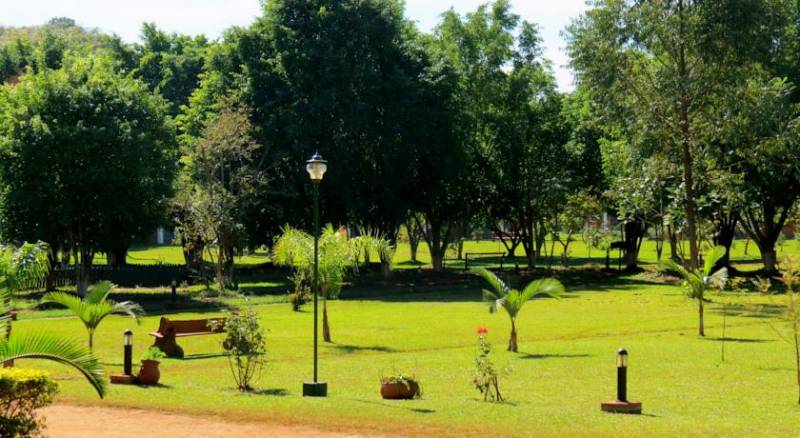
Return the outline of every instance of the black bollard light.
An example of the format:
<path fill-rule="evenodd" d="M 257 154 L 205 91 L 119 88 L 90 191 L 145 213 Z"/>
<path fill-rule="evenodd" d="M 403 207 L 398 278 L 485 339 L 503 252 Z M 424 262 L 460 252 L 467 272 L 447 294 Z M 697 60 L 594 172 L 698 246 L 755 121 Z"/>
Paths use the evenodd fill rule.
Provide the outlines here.
<path fill-rule="evenodd" d="M 177 301 L 177 281 L 173 279 L 171 282 L 171 295 L 172 303 L 176 303 Z"/>
<path fill-rule="evenodd" d="M 128 328 L 124 333 L 124 374 L 129 376 L 132 375 L 132 338 L 133 332 Z"/>
<path fill-rule="evenodd" d="M 626 349 L 622 348 L 617 351 L 616 359 L 617 371 L 617 396 L 616 400 L 603 402 L 601 404 L 601 410 L 608 412 L 637 414 L 641 414 L 642 408 L 642 403 L 628 401 L 627 396 L 627 381 L 628 353 Z"/>
<path fill-rule="evenodd" d="M 617 401 L 627 402 L 627 377 L 628 355 L 627 351 L 624 349 L 619 349 L 617 353 Z"/>

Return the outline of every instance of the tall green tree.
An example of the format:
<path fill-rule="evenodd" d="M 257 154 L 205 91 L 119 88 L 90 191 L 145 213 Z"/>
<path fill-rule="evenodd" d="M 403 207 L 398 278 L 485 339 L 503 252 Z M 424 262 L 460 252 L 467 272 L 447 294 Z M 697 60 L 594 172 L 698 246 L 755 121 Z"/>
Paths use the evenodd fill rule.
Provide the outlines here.
<path fill-rule="evenodd" d="M 322 217 L 335 223 L 347 223 L 378 231 L 393 239 L 414 198 L 413 185 L 408 184 L 409 169 L 416 164 L 413 157 L 423 95 L 419 79 L 425 68 L 424 51 L 412 24 L 403 17 L 402 3 L 394 0 L 271 0 L 264 2 L 264 14 L 251 27 L 229 31 L 220 46 L 209 51 L 200 89 L 193 95 L 181 122 L 186 135 L 196 135 L 215 108 L 212 96 L 220 90 L 236 89 L 251 108 L 256 141 L 264 146 L 258 159 L 263 169 L 283 182 L 272 191 L 262 193 L 260 202 L 249 211 L 248 234 L 254 239 L 267 239 L 278 231 L 279 225 L 290 220 L 304 226 L 310 224 L 310 214 L 297 214 L 306 211 L 311 199 L 310 184 L 301 164 L 315 151 L 319 151 L 330 163 L 322 189 L 321 203 Z"/>
<path fill-rule="evenodd" d="M 109 59 L 100 57 L 70 57 L 58 70 L 44 70 L 24 75 L 17 85 L 0 87 L 0 236 L 6 240 L 46 241 L 58 249 L 64 241 L 78 256 L 77 282 L 79 294 L 83 294 L 88 286 L 90 269 L 96 253 L 125 250 L 134 239 L 152 231 L 164 218 L 165 201 L 171 194 L 176 169 L 174 129 L 166 114 L 166 102 L 150 93 L 142 82 L 115 72 Z"/>
<path fill-rule="evenodd" d="M 595 102 L 620 126 L 622 135 L 635 147 L 655 149 L 670 149 L 679 152 L 682 174 L 682 201 L 686 223 L 685 236 L 689 239 L 691 267 L 699 265 L 697 187 L 694 163 L 707 145 L 700 141 L 709 124 L 708 112 L 723 89 L 736 80 L 735 72 L 743 59 L 755 59 L 768 53 L 781 28 L 775 25 L 774 3 L 766 0 L 722 0 L 713 2 L 698 0 L 656 0 L 652 1 L 604 0 L 595 3 L 593 8 L 574 21 L 567 31 L 571 64 L 577 72 L 579 82 L 588 87 Z"/>
<path fill-rule="evenodd" d="M 202 136 L 186 148 L 182 161 L 184 165 L 181 183 L 182 193 L 178 194 L 176 206 L 184 213 L 178 217 L 179 230 L 186 242 L 200 246 L 214 263 L 215 275 L 220 292 L 235 287 L 234 270 L 234 255 L 247 246 L 247 234 L 245 228 L 245 212 L 253 204 L 258 193 L 265 188 L 265 177 L 258 167 L 257 157 L 262 147 L 253 138 L 253 127 L 250 121 L 250 109 L 235 103 L 233 97 L 226 97 L 221 104 L 221 112 L 207 124 Z"/>
<path fill-rule="evenodd" d="M 742 81 L 723 102 L 720 110 L 726 122 L 719 130 L 719 148 L 715 157 L 727 171 L 739 176 L 729 180 L 730 190 L 736 194 L 737 210 L 741 217 L 741 224 L 748 237 L 756 243 L 760 251 L 765 272 L 771 274 L 776 272 L 777 255 L 776 244 L 785 224 L 792 214 L 800 197 L 800 168 L 797 164 L 800 160 L 800 108 L 793 98 L 795 87 L 784 79 L 771 78 L 762 71 Z"/>

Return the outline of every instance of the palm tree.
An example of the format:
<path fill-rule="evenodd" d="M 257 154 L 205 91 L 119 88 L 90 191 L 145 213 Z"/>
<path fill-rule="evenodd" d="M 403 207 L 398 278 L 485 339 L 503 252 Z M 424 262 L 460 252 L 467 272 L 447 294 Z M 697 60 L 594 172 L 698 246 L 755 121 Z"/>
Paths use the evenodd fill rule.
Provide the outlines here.
<path fill-rule="evenodd" d="M 107 298 L 115 286 L 106 280 L 89 288 L 84 298 L 64 292 L 55 292 L 47 293 L 42 299 L 41 303 L 55 303 L 66 307 L 85 324 L 89 337 L 89 349 L 93 350 L 93 339 L 95 330 L 106 317 L 113 314 L 125 314 L 133 318 L 139 324 L 139 318 L 144 312 L 141 306 L 135 303 L 128 301 L 118 303 Z"/>
<path fill-rule="evenodd" d="M 49 248 L 45 243 L 39 242 L 35 244 L 25 243 L 18 247 L 0 245 L 0 292 L 4 292 L 2 303 L 4 309 L 0 314 L 0 318 L 6 318 L 4 330 L 5 338 L 10 337 L 12 329 L 12 302 L 15 295 L 22 290 L 35 288 L 43 283 L 49 271 Z M 13 360 L 1 362 L 13 366 Z"/>
<path fill-rule="evenodd" d="M 510 288 L 492 272 L 486 269 L 479 268 L 472 271 L 482 277 L 490 285 L 490 289 L 483 289 L 483 297 L 490 302 L 489 311 L 494 314 L 500 306 L 507 311 L 511 321 L 511 332 L 507 351 L 518 352 L 518 347 L 516 325 L 516 319 L 524 304 L 530 300 L 543 296 L 558 298 L 565 292 L 564 287 L 557 279 L 549 278 L 532 281 L 521 291 Z"/>
<path fill-rule="evenodd" d="M 662 263 L 665 268 L 678 273 L 684 280 L 684 286 L 686 287 L 687 297 L 698 300 L 699 328 L 699 336 L 705 336 L 704 327 L 704 297 L 705 291 L 713 287 L 718 288 L 723 288 L 728 279 L 728 273 L 727 268 L 723 267 L 711 273 L 721 258 L 725 255 L 726 251 L 723 246 L 716 246 L 706 254 L 702 271 L 697 269 L 690 270 L 672 260 L 668 260 Z"/>
<path fill-rule="evenodd" d="M 73 342 L 53 336 L 43 335 L 32 335 L 24 337 L 12 336 L 6 336 L 6 325 L 10 322 L 8 316 L 1 316 L 0 321 L 0 363 L 7 363 L 22 359 L 44 359 L 71 366 L 80 372 L 97 392 L 102 399 L 106 392 L 106 384 L 102 367 L 96 357 L 87 349 Z M 7 314 L 8 308 L 5 304 L 9 294 L 8 289 L 0 289 L 0 314 Z"/>
<path fill-rule="evenodd" d="M 338 232 L 329 224 L 323 228 L 319 241 L 318 283 L 319 292 L 322 297 L 323 331 L 323 341 L 332 342 L 327 310 L 327 299 L 337 299 L 348 273 L 357 271 L 359 254 L 365 251 L 375 251 L 385 258 L 383 252 L 389 246 L 381 239 L 373 236 L 348 239 L 345 235 Z M 283 229 L 273 248 L 273 259 L 277 265 L 290 266 L 304 273 L 305 278 L 313 279 L 314 257 L 313 249 L 314 241 L 312 235 L 287 225 Z"/>

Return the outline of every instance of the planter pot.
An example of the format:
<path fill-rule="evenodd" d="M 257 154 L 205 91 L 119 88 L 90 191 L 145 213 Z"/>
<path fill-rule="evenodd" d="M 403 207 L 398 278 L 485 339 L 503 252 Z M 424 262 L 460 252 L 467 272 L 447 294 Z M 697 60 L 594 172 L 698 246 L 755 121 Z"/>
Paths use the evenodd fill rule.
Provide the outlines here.
<path fill-rule="evenodd" d="M 151 360 L 141 360 L 141 367 L 137 379 L 139 384 L 146 385 L 154 385 L 158 383 L 160 378 L 159 361 Z"/>
<path fill-rule="evenodd" d="M 412 399 L 419 394 L 419 385 L 415 382 L 410 382 L 406 383 L 398 382 L 388 382 L 383 384 L 382 382 L 380 392 L 383 399 Z"/>

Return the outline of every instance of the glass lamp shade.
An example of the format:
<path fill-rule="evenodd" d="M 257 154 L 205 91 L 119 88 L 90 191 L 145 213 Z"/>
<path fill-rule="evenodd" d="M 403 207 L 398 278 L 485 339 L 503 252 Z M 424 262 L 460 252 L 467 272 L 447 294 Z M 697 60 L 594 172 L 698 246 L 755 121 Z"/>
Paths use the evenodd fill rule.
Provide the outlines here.
<path fill-rule="evenodd" d="M 319 153 L 315 153 L 306 163 L 306 169 L 312 181 L 318 182 L 322 180 L 325 173 L 327 169 L 327 161 L 323 160 Z"/>
<path fill-rule="evenodd" d="M 628 354 L 626 350 L 624 349 L 619 349 L 617 353 L 617 367 L 627 367 L 628 365 Z"/>
<path fill-rule="evenodd" d="M 125 346 L 129 346 L 132 345 L 132 331 L 129 329 L 124 332 L 124 344 Z"/>

